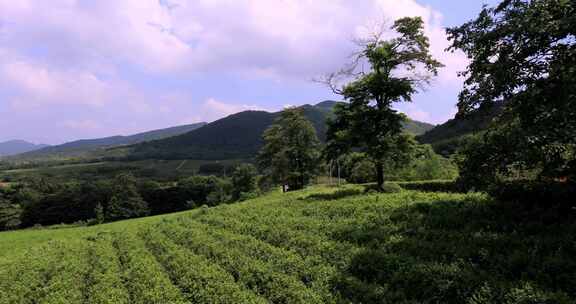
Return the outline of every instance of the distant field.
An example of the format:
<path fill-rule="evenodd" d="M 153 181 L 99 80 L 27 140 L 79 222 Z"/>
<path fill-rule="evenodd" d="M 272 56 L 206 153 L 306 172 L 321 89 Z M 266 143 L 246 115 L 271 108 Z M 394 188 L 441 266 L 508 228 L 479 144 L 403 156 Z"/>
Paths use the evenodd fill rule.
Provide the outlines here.
<path fill-rule="evenodd" d="M 225 165 L 238 163 L 241 160 L 213 161 L 191 160 L 144 160 L 140 161 L 126 161 L 104 162 L 73 164 L 33 168 L 31 169 L 20 169 L 0 171 L 0 179 L 5 179 L 15 181 L 32 176 L 36 176 L 49 177 L 58 180 L 91 179 L 102 177 L 110 178 L 119 173 L 128 171 L 139 177 L 149 177 L 159 179 L 172 179 L 196 174 L 200 166 L 204 164 L 216 163 L 220 163 Z"/>
<path fill-rule="evenodd" d="M 551 222 L 490 201 L 483 195 L 467 194 L 428 193 L 409 191 L 393 194 L 363 194 L 360 187 L 348 186 L 340 189 L 319 187 L 288 194 L 273 193 L 247 202 L 85 228 L 50 229 L 0 233 L 0 303 L 350 303 L 573 303 L 576 294 L 575 223 Z"/>

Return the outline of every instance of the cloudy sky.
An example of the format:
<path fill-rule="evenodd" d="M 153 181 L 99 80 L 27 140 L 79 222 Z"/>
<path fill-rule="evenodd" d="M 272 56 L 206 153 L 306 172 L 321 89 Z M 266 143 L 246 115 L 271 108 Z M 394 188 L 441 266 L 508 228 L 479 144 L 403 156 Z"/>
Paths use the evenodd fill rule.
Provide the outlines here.
<path fill-rule="evenodd" d="M 328 99 L 338 99 L 327 88 L 311 80 L 341 67 L 355 48 L 352 40 L 384 20 L 392 21 L 403 16 L 423 16 L 433 52 L 446 66 L 429 89 L 418 94 L 414 102 L 398 107 L 412 118 L 433 123 L 441 123 L 455 114 L 454 106 L 462 81 L 455 74 L 467 65 L 464 55 L 443 52 L 448 45 L 443 28 L 460 24 L 474 17 L 484 3 L 491 4 L 496 0 L 472 0 L 464 1 L 442 0 L 0 0 L 0 140 L 23 139 L 38 143 L 56 144 L 71 140 L 137 132 L 202 121 L 211 121 L 245 109 L 279 110 L 285 106 L 319 102 Z"/>

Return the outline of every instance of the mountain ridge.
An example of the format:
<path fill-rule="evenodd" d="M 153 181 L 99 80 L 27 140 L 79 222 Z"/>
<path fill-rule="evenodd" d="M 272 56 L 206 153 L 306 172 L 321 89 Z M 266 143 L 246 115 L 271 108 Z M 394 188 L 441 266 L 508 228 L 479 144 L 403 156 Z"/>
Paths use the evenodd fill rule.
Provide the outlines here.
<path fill-rule="evenodd" d="M 248 111 L 233 114 L 204 126 L 196 130 L 167 139 L 147 142 L 131 146 L 128 158 L 137 159 L 157 158 L 162 159 L 183 159 L 218 160 L 238 158 L 250 158 L 254 156 L 262 145 L 262 134 L 282 112 Z M 325 141 L 325 135 L 327 127 L 326 120 L 332 117 L 334 108 L 339 102 L 327 100 L 314 105 L 307 104 L 299 107 L 314 126 L 321 141 Z M 408 132 L 418 135 L 435 127 L 430 124 L 409 120 L 403 125 Z"/>
<path fill-rule="evenodd" d="M 0 157 L 4 157 L 32 151 L 37 150 L 48 147 L 50 145 L 41 144 L 37 144 L 31 143 L 25 140 L 15 139 L 16 140 L 11 140 L 0 142 Z"/>
<path fill-rule="evenodd" d="M 41 149 L 22 153 L 18 155 L 14 155 L 14 157 L 27 158 L 33 158 L 54 155 L 73 157 L 98 150 L 103 150 L 109 148 L 130 145 L 152 140 L 156 140 L 178 135 L 188 132 L 206 125 L 205 121 L 200 123 L 190 124 L 148 131 L 125 136 L 120 135 L 91 139 L 82 139 L 73 141 L 58 145 L 45 147 Z"/>
<path fill-rule="evenodd" d="M 480 133 L 487 129 L 492 122 L 503 110 L 505 104 L 496 104 L 492 106 L 479 109 L 465 116 L 457 116 L 416 137 L 418 141 L 424 144 L 430 144 L 437 153 L 446 156 L 453 154 L 458 150 L 461 145 L 465 144 L 468 137 L 474 134 Z"/>

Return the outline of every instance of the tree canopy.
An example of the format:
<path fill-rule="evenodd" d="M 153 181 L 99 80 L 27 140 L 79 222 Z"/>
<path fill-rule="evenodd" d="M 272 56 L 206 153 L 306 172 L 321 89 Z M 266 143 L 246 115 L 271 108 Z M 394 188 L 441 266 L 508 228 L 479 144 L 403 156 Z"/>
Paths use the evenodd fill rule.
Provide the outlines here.
<path fill-rule="evenodd" d="M 265 143 L 258 156 L 259 164 L 264 170 L 267 176 L 273 182 L 288 186 L 290 190 L 295 190 L 302 189 L 314 175 L 318 167 L 318 162 L 320 154 L 319 149 L 320 142 L 319 141 L 312 123 L 305 118 L 299 109 L 292 108 L 284 110 L 280 117 L 265 131 L 263 136 Z"/>
<path fill-rule="evenodd" d="M 490 130 L 473 149 L 468 149 L 463 167 L 466 175 L 482 174 L 494 178 L 498 175 L 508 176 L 529 171 L 539 178 L 556 178 L 574 174 L 576 167 L 575 161 L 576 147 L 576 2 L 567 0 L 507 0 L 495 7 L 485 7 L 476 19 L 447 31 L 452 42 L 452 50 L 460 49 L 467 54 L 471 62 L 462 75 L 466 77 L 465 87 L 460 96 L 458 115 L 465 116 L 488 106 L 499 104 L 503 106 L 503 112 Z M 476 153 L 474 149 L 481 149 L 484 153 Z"/>
<path fill-rule="evenodd" d="M 412 96 L 421 87 L 429 83 L 430 79 L 436 75 L 442 64 L 431 56 L 429 49 L 429 40 L 424 34 L 422 18 L 417 17 L 398 19 L 391 28 L 398 34 L 396 38 L 385 40 L 379 35 L 362 43 L 362 48 L 351 65 L 339 73 L 329 75 L 327 81 L 335 91 L 343 96 L 348 103 L 339 105 L 335 112 L 336 118 L 329 123 L 329 129 L 327 134 L 328 144 L 325 151 L 328 158 L 335 158 L 353 148 L 359 148 L 372 158 L 376 166 L 378 186 L 381 188 L 384 182 L 384 169 L 385 165 L 406 163 L 414 142 L 411 137 L 402 133 L 402 123 L 406 118 L 403 114 L 399 113 L 392 107 L 394 103 L 412 101 Z M 339 76 L 353 77 L 349 83 L 340 88 L 335 85 L 335 79 Z M 361 63 L 366 63 L 371 68 L 367 72 L 357 69 Z"/>

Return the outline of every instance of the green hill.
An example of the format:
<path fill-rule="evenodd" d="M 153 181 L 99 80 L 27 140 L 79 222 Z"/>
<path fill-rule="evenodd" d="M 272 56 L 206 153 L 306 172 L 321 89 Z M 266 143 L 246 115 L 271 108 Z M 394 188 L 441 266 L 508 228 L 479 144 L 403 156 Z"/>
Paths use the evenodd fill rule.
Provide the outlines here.
<path fill-rule="evenodd" d="M 247 158 L 253 157 L 262 145 L 262 134 L 273 122 L 280 112 L 273 113 L 261 111 L 244 111 L 216 121 L 196 130 L 177 136 L 161 140 L 148 142 L 133 146 L 129 158 L 140 159 L 156 158 L 165 159 L 189 159 L 212 160 Z M 320 140 L 324 141 L 326 132 L 326 119 L 332 116 L 334 107 L 338 103 L 334 101 L 325 101 L 315 105 L 305 105 L 300 107 L 305 115 L 315 127 Z M 407 131 L 417 135 L 434 127 L 433 125 L 409 120 L 405 125 Z"/>
<path fill-rule="evenodd" d="M 498 105 L 493 107 L 481 109 L 462 117 L 458 116 L 450 120 L 443 124 L 439 125 L 417 137 L 418 141 L 425 144 L 431 144 L 437 153 L 447 156 L 454 153 L 467 136 L 481 132 L 486 129 L 493 120 L 502 110 L 502 106 Z"/>
<path fill-rule="evenodd" d="M 242 203 L 91 227 L 33 230 L 0 233 L 0 303 L 364 303 L 571 303 L 575 297 L 574 278 L 576 267 L 573 238 L 576 225 L 572 220 L 563 220 L 549 211 L 544 215 L 491 201 L 479 194 L 422 193 L 409 191 L 393 194 L 361 194 L 360 188 L 350 187 L 340 189 L 319 187 L 284 195 L 276 193 Z"/>
<path fill-rule="evenodd" d="M 94 139 L 87 139 L 74 141 L 59 145 L 52 146 L 19 155 L 11 159 L 26 160 L 60 158 L 81 157 L 105 154 L 105 150 L 109 148 L 134 144 L 171 137 L 192 131 L 205 125 L 207 123 L 198 123 L 150 131 L 127 136 L 116 136 Z"/>

